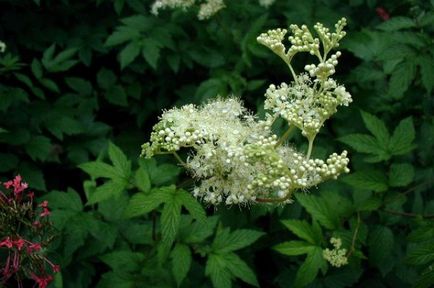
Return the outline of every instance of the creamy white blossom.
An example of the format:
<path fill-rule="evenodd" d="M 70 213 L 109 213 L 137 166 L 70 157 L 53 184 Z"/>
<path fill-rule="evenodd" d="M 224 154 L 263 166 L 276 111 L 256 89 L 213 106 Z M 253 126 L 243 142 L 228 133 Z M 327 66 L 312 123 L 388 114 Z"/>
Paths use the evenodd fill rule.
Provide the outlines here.
<path fill-rule="evenodd" d="M 221 10 L 226 7 L 224 0 L 156 0 L 151 6 L 151 14 L 158 15 L 160 10 L 167 9 L 181 9 L 185 10 L 196 5 L 198 6 L 198 12 L 197 16 L 199 20 L 206 20 L 210 18 L 214 15 Z M 259 5 L 263 7 L 267 8 L 273 4 L 276 0 L 259 0 Z"/>
<path fill-rule="evenodd" d="M 0 53 L 4 53 L 6 49 L 6 44 L 4 42 L 0 41 Z"/>
<path fill-rule="evenodd" d="M 287 31 L 283 29 L 271 30 L 258 36 L 258 41 L 271 49 L 288 64 L 294 77 L 293 82 L 270 86 L 265 93 L 265 108 L 267 112 L 264 119 L 260 119 L 245 108 L 238 98 L 217 99 L 201 106 L 187 105 L 165 111 L 151 133 L 150 141 L 142 146 L 142 155 L 148 157 L 160 154 L 174 154 L 196 182 L 192 192 L 194 196 L 214 205 L 221 203 L 244 205 L 257 202 L 269 202 L 290 203 L 293 192 L 297 190 L 305 190 L 329 179 L 336 179 L 340 174 L 349 172 L 347 152 L 333 153 L 326 159 L 314 159 L 310 157 L 315 137 L 326 120 L 336 113 L 338 106 L 346 106 L 352 101 L 351 96 L 344 87 L 331 78 L 340 53 L 333 54 L 327 59 L 328 50 L 320 51 L 318 44 L 320 40 L 315 39 L 307 28 L 292 25 L 291 29 L 293 33 L 289 38 L 293 45 L 288 50 L 283 43 Z M 310 142 L 306 153 L 299 152 L 293 145 L 286 143 L 286 133 L 279 137 L 271 128 L 275 120 L 280 117 L 285 119 L 290 127 L 297 127 Z M 295 74 L 289 62 L 295 54 L 302 51 L 311 52 L 318 57 L 320 63 L 307 65 L 305 69 L 308 73 Z M 330 49 L 337 46 L 333 39 L 340 38 L 317 24 L 319 30 L 328 37 Z M 176 152 L 182 149 L 188 151 L 188 156 L 184 162 Z M 293 49 L 294 44 L 298 49 Z"/>
<path fill-rule="evenodd" d="M 342 242 L 340 238 L 332 238 L 331 237 L 330 242 L 334 247 L 333 249 L 329 249 L 327 248 L 323 250 L 323 256 L 325 260 L 329 262 L 332 266 L 336 267 L 340 267 L 345 265 L 348 264 L 347 251 L 347 249 L 341 248 L 342 244 Z"/>

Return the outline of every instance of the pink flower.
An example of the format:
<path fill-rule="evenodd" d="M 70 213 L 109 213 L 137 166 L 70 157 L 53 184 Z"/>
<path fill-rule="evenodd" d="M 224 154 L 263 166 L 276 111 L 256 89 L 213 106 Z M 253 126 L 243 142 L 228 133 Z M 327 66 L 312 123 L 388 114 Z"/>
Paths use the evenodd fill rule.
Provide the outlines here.
<path fill-rule="evenodd" d="M 34 252 L 36 252 L 40 250 L 41 250 L 42 246 L 38 243 L 34 243 L 30 244 L 27 248 L 27 253 L 30 254 Z"/>
<path fill-rule="evenodd" d="M 43 211 L 40 215 L 40 217 L 45 217 L 50 215 L 51 213 L 49 209 L 47 208 L 43 208 Z"/>
<path fill-rule="evenodd" d="M 390 17 L 390 16 L 386 9 L 382 7 L 377 7 L 376 10 L 377 15 L 384 21 L 388 20 Z"/>
<path fill-rule="evenodd" d="M 14 193 L 16 197 L 20 195 L 22 191 L 23 191 L 28 188 L 28 184 L 24 182 L 22 182 L 22 177 L 19 175 L 18 175 L 12 180 L 8 181 L 3 184 L 5 188 L 10 189 L 12 186 L 14 189 Z"/>
<path fill-rule="evenodd" d="M 0 243 L 0 247 L 4 246 L 10 249 L 11 248 L 13 247 L 13 243 L 10 239 L 10 237 L 7 237 L 7 238 L 1 241 Z"/>
<path fill-rule="evenodd" d="M 42 276 L 40 277 L 32 273 L 31 277 L 32 277 L 33 281 L 34 279 L 39 288 L 46 288 L 48 285 L 53 279 L 54 278 L 50 275 Z"/>
<path fill-rule="evenodd" d="M 49 201 L 45 200 L 40 204 L 39 203 L 39 207 L 46 208 L 48 208 L 48 202 Z"/>
<path fill-rule="evenodd" d="M 54 265 L 52 266 L 53 272 L 57 273 L 60 272 L 60 265 Z"/>
<path fill-rule="evenodd" d="M 21 250 L 25 243 L 25 241 L 24 240 L 20 238 L 20 239 L 13 241 L 13 243 L 18 250 Z"/>

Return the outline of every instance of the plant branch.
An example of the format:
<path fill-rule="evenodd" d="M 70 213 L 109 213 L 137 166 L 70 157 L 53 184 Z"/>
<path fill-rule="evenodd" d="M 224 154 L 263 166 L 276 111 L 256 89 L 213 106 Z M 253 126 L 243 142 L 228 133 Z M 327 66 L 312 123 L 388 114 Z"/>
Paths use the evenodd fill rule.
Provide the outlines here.
<path fill-rule="evenodd" d="M 352 239 L 350 250 L 348 252 L 346 256 L 348 258 L 354 253 L 355 249 L 356 240 L 358 235 L 361 222 L 360 214 L 361 213 L 357 212 L 357 222 L 354 233 Z"/>
<path fill-rule="evenodd" d="M 184 161 L 182 159 L 176 151 L 172 153 L 181 165 L 186 166 L 187 166 L 187 163 Z"/>
<path fill-rule="evenodd" d="M 276 142 L 275 148 L 283 144 L 283 143 L 288 137 L 293 130 L 294 130 L 295 126 L 290 126 L 280 138 L 277 143 Z"/>
<path fill-rule="evenodd" d="M 407 217 L 419 217 L 425 219 L 434 219 L 434 215 L 427 215 L 412 213 L 408 212 L 404 212 L 392 210 L 386 209 L 382 209 L 383 212 L 395 215 Z"/>
<path fill-rule="evenodd" d="M 282 198 L 256 198 L 256 200 L 254 201 L 261 203 L 281 203 L 291 198 L 292 196 L 292 191 L 290 191 L 287 196 L 286 196 Z"/>

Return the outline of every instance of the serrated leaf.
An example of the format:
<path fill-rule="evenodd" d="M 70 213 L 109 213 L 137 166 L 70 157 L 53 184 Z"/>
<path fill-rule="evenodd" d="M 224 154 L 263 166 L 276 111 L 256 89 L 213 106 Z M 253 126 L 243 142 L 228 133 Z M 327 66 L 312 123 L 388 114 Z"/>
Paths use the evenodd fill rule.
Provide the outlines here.
<path fill-rule="evenodd" d="M 415 22 L 410 18 L 401 16 L 397 16 L 399 17 L 393 17 L 384 22 L 377 26 L 378 29 L 385 31 L 399 31 L 397 30 L 412 28 L 416 26 Z"/>
<path fill-rule="evenodd" d="M 109 178 L 114 179 L 118 178 L 122 176 L 114 167 L 108 164 L 101 162 L 88 162 L 86 163 L 80 164 L 78 167 L 84 171 L 88 174 L 93 178 Z"/>
<path fill-rule="evenodd" d="M 414 61 L 406 61 L 398 64 L 392 74 L 389 83 L 389 90 L 388 92 L 389 96 L 395 99 L 401 99 L 410 86 L 416 74 L 416 66 Z"/>
<path fill-rule="evenodd" d="M 369 254 L 369 261 L 375 266 L 379 268 L 383 271 L 389 267 L 384 268 L 384 266 L 388 260 L 388 258 L 392 252 L 394 248 L 394 236 L 392 231 L 390 228 L 383 226 L 376 226 L 373 230 L 369 232 L 368 242 Z"/>
<path fill-rule="evenodd" d="M 183 206 L 185 207 L 192 217 L 199 221 L 205 221 L 206 219 L 206 215 L 205 211 L 202 206 L 192 195 L 184 190 L 178 190 L 176 193 L 176 197 L 179 198 Z"/>
<path fill-rule="evenodd" d="M 311 225 L 304 220 L 298 220 L 293 219 L 289 220 L 283 220 L 281 221 L 289 230 L 302 239 L 307 241 L 308 243 L 313 244 L 321 244 L 319 243 L 318 242 L 318 235 L 315 235 L 315 231 L 313 230 Z"/>
<path fill-rule="evenodd" d="M 371 190 L 377 192 L 381 192 L 386 191 L 388 187 L 386 175 L 382 171 L 376 170 L 364 170 L 362 171 L 357 171 L 349 175 L 342 178 L 342 181 L 356 188 L 367 190 Z"/>
<path fill-rule="evenodd" d="M 106 91 L 104 95 L 107 100 L 111 103 L 120 106 L 124 107 L 128 106 L 127 95 L 125 91 L 123 86 L 116 84 Z"/>
<path fill-rule="evenodd" d="M 139 193 L 132 196 L 127 207 L 125 211 L 124 216 L 128 218 L 139 216 L 141 216 L 157 208 L 161 204 L 166 200 L 163 194 L 157 190 L 155 190 L 149 194 Z"/>
<path fill-rule="evenodd" d="M 49 201 L 50 207 L 51 208 L 69 210 L 79 212 L 83 210 L 83 205 L 80 197 L 78 193 L 71 189 L 66 192 L 57 191 L 53 191 L 49 193 L 44 195 L 44 199 L 48 201 Z"/>
<path fill-rule="evenodd" d="M 88 205 L 97 203 L 108 199 L 114 197 L 119 196 L 126 188 L 127 184 L 126 182 L 118 181 L 109 181 L 96 188 L 94 192 L 90 195 L 89 194 Z"/>
<path fill-rule="evenodd" d="M 142 267 L 141 262 L 145 261 L 145 257 L 142 253 L 132 252 L 127 250 L 123 251 L 122 250 L 118 251 L 103 255 L 99 257 L 101 260 L 113 270 L 119 273 L 124 272 L 135 272 Z"/>
<path fill-rule="evenodd" d="M 190 248 L 186 245 L 179 243 L 174 247 L 171 253 L 172 273 L 176 281 L 178 288 L 187 275 L 191 267 L 192 257 Z"/>
<path fill-rule="evenodd" d="M 137 187 L 141 191 L 147 193 L 149 192 L 151 188 L 151 184 L 150 177 L 148 173 L 143 167 L 139 167 L 136 172 L 135 175 L 135 183 Z"/>
<path fill-rule="evenodd" d="M 322 247 L 315 247 L 308 255 L 303 263 L 298 270 L 296 276 L 294 283 L 294 287 L 304 287 L 315 279 L 319 271 L 322 267 L 326 265 L 326 263 L 323 257 Z"/>
<path fill-rule="evenodd" d="M 169 245 L 175 240 L 179 227 L 180 222 L 181 214 L 182 203 L 179 201 L 178 197 L 173 196 L 168 199 L 166 199 L 164 207 L 161 216 L 162 241 Z"/>
<path fill-rule="evenodd" d="M 76 92 L 83 95 L 90 95 L 92 91 L 92 86 L 89 81 L 87 81 L 81 78 L 75 77 L 69 77 L 65 79 L 66 84 L 72 89 Z"/>
<path fill-rule="evenodd" d="M 127 179 L 130 176 L 131 172 L 131 163 L 126 156 L 119 147 L 114 144 L 111 141 L 109 144 L 108 151 L 109 157 L 112 162 L 113 163 L 115 168 L 123 177 Z"/>
<path fill-rule="evenodd" d="M 241 249 L 250 245 L 256 241 L 259 238 L 265 233 L 253 230 L 243 229 L 236 230 L 232 232 L 227 228 L 218 233 L 215 238 L 212 245 L 212 250 L 221 253 L 225 253 L 235 251 Z"/>
<path fill-rule="evenodd" d="M 402 120 L 398 125 L 394 131 L 390 141 L 390 150 L 393 155 L 402 155 L 408 153 L 416 147 L 412 144 L 415 138 L 415 132 L 412 117 L 409 117 Z"/>
<path fill-rule="evenodd" d="M 189 224 L 188 230 L 186 234 L 187 236 L 183 240 L 187 243 L 195 244 L 198 243 L 202 242 L 213 234 L 219 218 L 218 216 L 212 216 L 207 218 L 205 222 L 201 222 L 197 221 L 190 225 Z"/>
<path fill-rule="evenodd" d="M 431 242 L 433 241 L 428 241 L 413 248 L 409 251 L 407 257 L 407 261 L 409 264 L 416 265 L 424 265 L 434 261 L 434 243 Z"/>
<path fill-rule="evenodd" d="M 123 69 L 134 61 L 140 53 L 140 47 L 139 43 L 135 42 L 131 42 L 123 48 L 119 55 L 121 67 L 121 69 Z"/>
<path fill-rule="evenodd" d="M 230 254 L 226 254 L 222 255 L 224 260 L 226 261 L 226 266 L 231 273 L 236 277 L 249 284 L 256 287 L 259 287 L 259 285 L 255 274 L 253 270 L 239 257 L 234 253 L 228 253 Z"/>
<path fill-rule="evenodd" d="M 403 163 L 405 164 L 392 164 L 390 168 L 389 175 L 389 185 L 393 187 L 404 187 L 411 183 L 414 179 L 415 173 L 413 166 L 409 164 Z"/>
<path fill-rule="evenodd" d="M 290 256 L 295 256 L 309 253 L 310 252 L 316 247 L 310 243 L 303 241 L 287 241 L 289 242 L 284 242 L 274 246 L 273 249 L 282 254 Z"/>
<path fill-rule="evenodd" d="M 214 287 L 217 288 L 232 288 L 231 281 L 232 276 L 226 265 L 226 261 L 224 261 L 223 257 L 219 255 L 215 254 L 210 254 L 207 261 L 206 265 L 205 274 L 210 277 Z"/>
<path fill-rule="evenodd" d="M 36 59 L 35 59 L 32 61 L 31 68 L 33 74 L 37 79 L 41 79 L 43 76 L 43 72 L 41 63 Z"/>
<path fill-rule="evenodd" d="M 34 160 L 42 160 L 42 161 L 46 160 L 51 150 L 52 146 L 50 139 L 44 136 L 35 136 L 25 145 L 25 149 L 29 156 Z"/>
<path fill-rule="evenodd" d="M 381 158 L 386 159 L 388 158 L 387 152 L 383 149 L 381 147 L 377 140 L 373 137 L 369 135 L 361 134 L 351 134 L 339 138 L 338 140 L 350 146 L 358 152 L 364 153 L 375 154 L 381 156 Z"/>
<path fill-rule="evenodd" d="M 383 148 L 383 149 L 387 149 L 389 141 L 390 136 L 388 131 L 384 122 L 377 117 L 373 115 L 363 111 L 361 111 L 362 118 L 364 122 L 367 129 L 374 135 L 378 142 L 379 146 Z"/>
<path fill-rule="evenodd" d="M 335 229 L 340 226 L 339 219 L 337 215 L 329 205 L 319 197 L 312 195 L 301 193 L 297 193 L 296 196 L 298 202 L 308 211 L 311 216 L 315 219 L 323 226 L 329 229 Z"/>
<path fill-rule="evenodd" d="M 116 85 L 117 78 L 115 74 L 112 71 L 105 68 L 103 68 L 98 72 L 97 77 L 97 82 L 99 86 L 100 87 L 105 90 L 107 90 L 111 88 L 115 83 Z"/>
<path fill-rule="evenodd" d="M 426 90 L 427 90 L 430 94 L 434 86 L 434 58 L 429 56 L 422 56 L 419 62 L 421 77 L 422 84 Z"/>
<path fill-rule="evenodd" d="M 144 58 L 147 62 L 152 68 L 156 69 L 157 67 L 158 60 L 160 56 L 160 49 L 159 44 L 152 39 L 146 39 L 143 43 L 142 54 Z"/>

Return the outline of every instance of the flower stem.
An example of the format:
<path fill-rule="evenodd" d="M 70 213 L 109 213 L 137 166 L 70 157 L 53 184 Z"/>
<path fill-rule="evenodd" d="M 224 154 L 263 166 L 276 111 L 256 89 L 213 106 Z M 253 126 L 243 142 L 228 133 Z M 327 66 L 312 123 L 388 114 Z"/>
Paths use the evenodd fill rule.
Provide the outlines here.
<path fill-rule="evenodd" d="M 256 200 L 254 201 L 261 203 L 280 203 L 285 201 L 291 198 L 292 196 L 292 191 L 290 191 L 287 196 L 286 196 L 283 198 L 256 198 Z"/>
<path fill-rule="evenodd" d="M 354 253 L 355 249 L 355 245 L 356 241 L 360 226 L 361 223 L 360 214 L 361 213 L 357 212 L 357 222 L 354 233 L 352 239 L 351 247 L 346 256 L 347 258 L 351 256 Z"/>
<path fill-rule="evenodd" d="M 316 136 L 316 135 L 312 137 L 309 137 L 308 139 L 308 143 L 309 141 L 307 154 L 306 157 L 307 159 L 311 159 L 310 158 L 313 148 L 313 143 Z"/>
<path fill-rule="evenodd" d="M 186 166 L 187 164 L 186 162 L 182 160 L 182 159 L 177 152 L 174 152 L 172 153 L 181 165 Z"/>
<path fill-rule="evenodd" d="M 275 148 L 283 144 L 283 143 L 288 137 L 293 130 L 294 130 L 295 126 L 290 126 L 280 138 L 277 143 L 276 142 Z"/>

